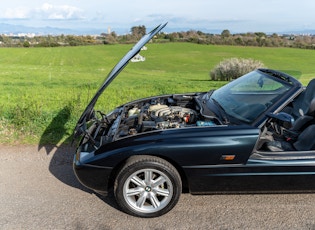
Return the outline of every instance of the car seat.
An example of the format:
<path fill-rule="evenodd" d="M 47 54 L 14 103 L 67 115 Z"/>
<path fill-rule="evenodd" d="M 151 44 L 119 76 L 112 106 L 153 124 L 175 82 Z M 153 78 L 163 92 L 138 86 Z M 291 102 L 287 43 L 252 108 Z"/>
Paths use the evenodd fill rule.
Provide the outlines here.
<path fill-rule="evenodd" d="M 309 106 L 305 114 L 299 117 L 298 118 L 294 123 L 292 127 L 291 126 L 290 131 L 299 133 L 304 130 L 304 129 L 310 125 L 315 123 L 315 98 L 310 101 Z"/>
<path fill-rule="evenodd" d="M 302 111 L 304 115 L 305 114 L 306 114 L 310 106 L 311 101 L 315 98 L 315 79 L 312 79 L 308 84 L 305 90 L 299 95 L 297 99 L 292 102 L 292 107 L 293 105 L 291 116 L 292 114 L 294 118 L 297 118 L 301 116 L 300 111 Z"/>
<path fill-rule="evenodd" d="M 267 148 L 271 151 L 292 151 L 296 150 L 300 151 L 304 151 L 312 149 L 315 147 L 315 98 L 311 100 L 308 110 L 305 115 L 301 116 L 294 122 L 292 127 L 284 132 L 283 140 L 279 141 L 272 141 L 267 144 Z"/>

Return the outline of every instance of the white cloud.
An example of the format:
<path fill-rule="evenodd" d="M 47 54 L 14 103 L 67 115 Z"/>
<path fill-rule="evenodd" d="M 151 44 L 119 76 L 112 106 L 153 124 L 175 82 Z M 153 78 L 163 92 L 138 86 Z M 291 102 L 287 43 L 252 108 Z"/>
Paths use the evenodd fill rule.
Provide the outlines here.
<path fill-rule="evenodd" d="M 32 26 L 44 26 L 67 27 L 76 28 L 81 27 L 92 28 L 106 28 L 110 25 L 113 29 L 118 28 L 129 28 L 135 25 L 144 25 L 148 27 L 153 27 L 157 24 L 167 21 L 169 22 L 167 28 L 194 29 L 203 31 L 206 30 L 219 30 L 228 29 L 232 32 L 240 32 L 257 31 L 268 32 L 294 30 L 299 30 L 305 28 L 314 29 L 315 25 L 315 14 L 313 13 L 315 6 L 315 0 L 303 0 L 288 2 L 288 0 L 240 0 L 236 1 L 226 0 L 221 0 L 217 1 L 211 0 L 135 0 L 131 1 L 93 0 L 30 0 L 26 1 L 16 0 L 2 0 L 0 10 L 0 24 L 3 22 L 8 22 L 16 24 Z M 81 23 L 77 23 L 78 19 Z"/>
<path fill-rule="evenodd" d="M 46 3 L 44 3 L 40 8 L 40 10 L 47 11 L 51 10 L 53 7 L 53 5 Z"/>
<path fill-rule="evenodd" d="M 56 19 L 61 20 L 78 19 L 82 19 L 84 18 L 83 14 L 83 10 L 74 6 L 66 5 L 53 5 L 51 4 L 45 3 L 40 7 L 36 9 L 35 10 L 36 14 L 40 16 L 41 19 Z"/>
<path fill-rule="evenodd" d="M 30 17 L 30 10 L 26 8 L 17 8 L 11 9 L 13 8 L 9 8 L 4 11 L 3 18 L 12 19 L 26 19 Z"/>
<path fill-rule="evenodd" d="M 34 18 L 32 19 L 49 20 L 64 20 L 77 19 L 81 19 L 85 18 L 83 14 L 83 10 L 77 7 L 69 5 L 54 5 L 47 3 L 45 3 L 38 7 L 32 9 L 24 7 L 13 8 L 9 8 L 5 9 L 2 17 L 0 18 L 13 19 L 29 19 Z"/>

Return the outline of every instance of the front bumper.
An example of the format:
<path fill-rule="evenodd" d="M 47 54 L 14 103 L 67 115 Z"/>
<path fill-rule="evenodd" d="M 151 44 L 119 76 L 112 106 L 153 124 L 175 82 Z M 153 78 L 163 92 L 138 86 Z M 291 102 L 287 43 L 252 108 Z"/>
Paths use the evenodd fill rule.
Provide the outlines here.
<path fill-rule="evenodd" d="M 101 195 L 106 195 L 108 191 L 110 183 L 110 176 L 112 172 L 112 168 L 108 167 L 104 167 L 93 165 L 94 164 L 85 163 L 87 154 L 81 154 L 81 153 L 80 149 L 78 149 L 74 157 L 73 164 L 73 169 L 75 174 L 77 178 L 80 182 L 82 184 L 86 187 L 93 190 L 98 193 L 103 194 Z M 95 155 L 91 153 L 92 157 Z M 91 161 L 91 159 L 88 160 Z"/>

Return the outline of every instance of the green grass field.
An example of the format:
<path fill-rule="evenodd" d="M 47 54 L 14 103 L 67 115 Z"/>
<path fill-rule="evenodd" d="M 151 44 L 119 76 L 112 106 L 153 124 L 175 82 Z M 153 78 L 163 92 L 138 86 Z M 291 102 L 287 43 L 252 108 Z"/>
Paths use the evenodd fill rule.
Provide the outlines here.
<path fill-rule="evenodd" d="M 105 46 L 64 47 L 52 48 L 0 48 L 0 128 L 1 142 L 10 143 L 56 143 L 70 136 L 77 119 L 108 73 L 132 45 L 109 45 Z M 140 53 L 146 57 L 146 62 L 130 63 L 105 92 L 96 108 L 107 111 L 122 103 L 138 98 L 161 94 L 200 91 L 207 91 L 221 86 L 227 82 L 214 82 L 209 80 L 209 73 L 212 68 L 224 59 L 233 57 L 250 58 L 262 61 L 269 68 L 280 70 L 288 73 L 296 77 L 305 85 L 315 76 L 315 51 L 298 49 L 219 46 L 200 45 L 188 43 L 173 43 L 157 44 L 147 44 L 148 50 Z"/>

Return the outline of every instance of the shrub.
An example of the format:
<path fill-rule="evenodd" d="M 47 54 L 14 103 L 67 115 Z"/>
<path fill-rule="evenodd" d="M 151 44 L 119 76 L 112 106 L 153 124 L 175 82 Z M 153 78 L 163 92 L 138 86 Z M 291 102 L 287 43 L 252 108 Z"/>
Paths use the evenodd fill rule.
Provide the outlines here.
<path fill-rule="evenodd" d="M 23 46 L 23 47 L 27 48 L 30 47 L 30 43 L 28 41 L 24 41 Z"/>
<path fill-rule="evenodd" d="M 239 77 L 247 73 L 259 68 L 263 68 L 264 64 L 261 62 L 257 60 L 250 59 L 236 58 L 229 58 L 231 59 L 226 59 L 220 62 L 214 69 L 210 71 L 210 76 L 211 80 L 216 80 L 227 81 L 238 78 Z"/>

